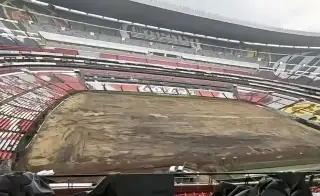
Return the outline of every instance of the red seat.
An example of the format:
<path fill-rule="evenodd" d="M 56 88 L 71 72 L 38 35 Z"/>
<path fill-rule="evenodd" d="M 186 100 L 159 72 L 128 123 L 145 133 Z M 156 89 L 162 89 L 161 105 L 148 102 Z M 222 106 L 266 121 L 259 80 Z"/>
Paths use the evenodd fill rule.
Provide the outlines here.
<path fill-rule="evenodd" d="M 213 97 L 212 93 L 210 91 L 200 90 L 199 89 L 201 96 L 206 97 Z"/>
<path fill-rule="evenodd" d="M 85 88 L 79 81 L 79 80 L 76 75 L 62 74 L 53 74 L 62 81 L 68 86 L 75 90 L 85 90 Z"/>
<path fill-rule="evenodd" d="M 119 84 L 110 84 L 110 85 L 113 89 L 115 91 L 122 91 L 121 85 Z"/>
<path fill-rule="evenodd" d="M 68 55 L 78 55 L 79 54 L 77 50 L 71 49 L 57 48 L 55 48 L 54 51 L 54 53 L 60 53 Z"/>
<path fill-rule="evenodd" d="M 117 59 L 117 55 L 113 54 L 104 53 L 100 53 L 100 58 L 109 59 Z"/>
<path fill-rule="evenodd" d="M 122 85 L 121 84 L 122 88 L 123 91 L 134 92 L 138 92 L 138 87 L 136 85 L 132 84 L 123 84 Z"/>
<path fill-rule="evenodd" d="M 121 60 L 134 62 L 143 63 L 147 63 L 147 60 L 144 58 L 135 57 L 131 56 L 126 56 L 118 55 L 118 60 Z"/>
<path fill-rule="evenodd" d="M 0 160 L 7 160 L 11 158 L 12 154 L 11 152 L 4 151 L 0 151 Z"/>

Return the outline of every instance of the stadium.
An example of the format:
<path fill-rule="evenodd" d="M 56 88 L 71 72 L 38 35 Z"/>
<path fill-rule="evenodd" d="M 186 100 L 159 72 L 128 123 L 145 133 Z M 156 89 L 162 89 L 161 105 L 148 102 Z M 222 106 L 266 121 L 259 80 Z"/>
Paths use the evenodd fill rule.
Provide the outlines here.
<path fill-rule="evenodd" d="M 243 183 L 247 174 L 289 171 L 305 172 L 308 179 L 317 175 L 319 170 L 320 140 L 319 126 L 320 120 L 319 106 L 320 43 L 318 34 L 242 24 L 186 13 L 143 1 L 112 0 L 108 1 L 95 0 L 91 3 L 54 0 L 40 1 L 0 0 L 0 129 L 1 141 L 0 146 L 1 174 L 7 174 L 16 171 L 28 171 L 34 173 L 52 169 L 56 175 L 48 176 L 50 188 L 58 195 L 70 195 L 84 191 L 94 191 L 99 177 L 109 175 L 114 172 L 123 174 L 123 179 L 114 179 L 119 189 L 127 187 L 129 193 L 131 181 L 149 181 L 147 186 L 171 190 L 166 195 L 213 195 L 221 180 Z M 320 192 L 315 180 L 309 188 L 313 193 Z M 143 16 L 137 10 L 147 10 Z M 120 191 L 117 195 L 128 195 Z"/>

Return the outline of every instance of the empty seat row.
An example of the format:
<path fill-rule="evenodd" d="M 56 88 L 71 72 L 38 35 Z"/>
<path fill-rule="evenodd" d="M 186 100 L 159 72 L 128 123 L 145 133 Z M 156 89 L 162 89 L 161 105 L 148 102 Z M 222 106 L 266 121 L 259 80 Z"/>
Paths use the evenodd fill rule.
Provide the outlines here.
<path fill-rule="evenodd" d="M 79 79 L 78 79 L 76 74 L 74 73 L 62 73 L 64 74 L 59 73 L 55 73 L 55 76 L 65 83 L 65 84 L 69 86 L 75 90 L 85 90 L 85 88 L 79 81 Z"/>
<path fill-rule="evenodd" d="M 151 41 L 154 42 L 160 42 L 164 43 L 169 44 L 179 45 L 187 47 L 193 47 L 192 43 L 194 42 L 199 43 L 199 40 L 186 37 L 185 35 L 183 36 L 173 33 L 163 32 L 155 30 L 151 30 L 141 27 L 126 24 L 122 24 L 121 29 L 125 31 L 120 31 L 121 34 L 123 38 L 133 38 Z M 198 49 L 201 50 L 201 47 Z M 127 35 L 122 35 L 125 34 Z"/>
<path fill-rule="evenodd" d="M 66 93 L 65 91 L 62 93 L 57 92 L 53 89 L 46 87 L 40 87 L 42 88 L 35 89 L 33 92 L 36 94 L 40 95 L 53 99 L 59 99 L 63 97 Z"/>
<path fill-rule="evenodd" d="M 227 92 L 212 90 L 207 90 L 197 89 L 192 91 L 194 91 L 194 92 L 197 96 L 206 97 L 213 97 L 227 99 L 234 99 L 236 98 L 232 92 Z M 191 91 L 190 89 L 189 91 Z"/>
<path fill-rule="evenodd" d="M 16 118 L 7 116 L 5 115 L 0 115 L 0 130 L 4 131 L 21 132 L 27 132 L 32 125 L 32 121 L 21 119 Z"/>
<path fill-rule="evenodd" d="M 48 72 L 40 72 L 34 71 L 34 73 L 24 74 L 17 74 L 16 77 L 18 77 L 23 80 L 29 83 L 33 84 L 37 86 L 46 86 L 47 90 L 46 89 L 47 93 L 53 93 L 53 94 L 55 98 L 59 98 L 62 96 L 66 95 L 68 90 L 69 91 L 73 89 L 69 86 L 65 84 L 51 72 L 48 69 Z M 37 91 L 39 91 L 39 89 L 34 90 Z M 43 87 L 42 90 L 44 90 Z"/>
<path fill-rule="evenodd" d="M 25 135 L 20 133 L 6 132 L 0 132 L 0 151 L 5 152 L 11 152 L 15 150 L 22 137 Z M 6 155 L 0 155 L 0 157 L 4 156 L 8 156 Z"/>
<path fill-rule="evenodd" d="M 180 67 L 184 69 L 193 69 L 207 71 L 212 71 L 219 72 L 236 74 L 247 75 L 251 75 L 251 73 L 250 69 L 233 67 L 228 66 L 224 66 L 217 64 L 213 63 L 209 65 L 203 64 L 188 63 L 184 63 L 180 61 L 165 60 L 161 60 L 148 57 L 148 58 L 139 57 L 124 55 L 114 55 L 106 53 L 101 53 L 99 58 L 111 59 L 109 58 L 115 59 L 128 61 L 141 63 L 145 63 L 157 65 L 163 65 L 167 66 Z"/>
<path fill-rule="evenodd" d="M 47 107 L 46 103 L 40 102 L 36 99 L 29 98 L 28 96 L 32 94 L 31 92 L 29 93 L 28 93 L 23 96 L 18 97 L 14 99 L 9 102 L 8 103 L 8 104 L 24 108 L 40 112 L 44 111 L 48 106 Z"/>
<path fill-rule="evenodd" d="M 30 83 L 19 78 L 17 75 L 22 75 L 20 74 L 15 75 L 13 74 L 7 75 L 9 74 L 5 75 L 1 75 L 0 78 L 0 101 L 4 101 L 4 100 L 12 97 L 24 92 L 25 91 L 33 89 L 38 87 L 36 84 Z"/>
<path fill-rule="evenodd" d="M 54 84 L 50 84 L 46 87 L 49 88 L 55 92 L 63 96 L 69 93 L 63 88 L 58 85 Z"/>
<path fill-rule="evenodd" d="M 9 83 L 5 83 L 0 80 L 0 91 L 6 94 L 11 95 L 16 95 L 21 93 L 25 91 L 24 90 L 15 86 L 14 86 Z"/>
<path fill-rule="evenodd" d="M 188 78 L 176 77 L 160 75 L 156 75 L 139 73 L 124 72 L 112 71 L 108 71 L 101 75 L 103 75 L 111 77 L 116 77 L 131 78 L 147 80 L 160 81 L 164 81 L 173 83 L 177 83 L 195 85 L 203 85 L 220 87 L 227 88 L 232 88 L 232 84 L 224 82 L 217 81 L 213 81 L 200 79 Z"/>
<path fill-rule="evenodd" d="M 286 106 L 290 105 L 299 101 L 299 99 L 294 97 L 284 95 L 273 92 L 268 91 L 270 92 L 244 87 L 239 87 L 239 85 L 236 89 L 237 94 L 235 95 L 237 99 L 244 101 L 250 102 L 255 104 L 259 104 L 264 106 L 278 110 Z"/>
<path fill-rule="evenodd" d="M 91 81 L 87 81 L 86 84 L 89 90 L 115 91 L 138 92 L 175 95 L 196 96 L 215 98 L 238 99 L 244 101 L 262 105 L 275 109 L 280 109 L 290 105 L 298 101 L 298 99 L 296 98 L 269 92 L 259 91 L 258 92 L 253 89 L 250 90 L 238 89 L 235 91 L 230 88 L 230 92 L 213 90 L 197 89 L 192 89 L 175 87 L 165 86 L 148 85 L 136 84 L 128 84 L 107 82 Z"/>
<path fill-rule="evenodd" d="M 0 160 L 7 160 L 11 159 L 12 155 L 12 152 L 6 151 L 0 151 Z"/>
<path fill-rule="evenodd" d="M 80 82 L 75 73 L 67 72 L 69 73 L 41 72 L 36 72 L 35 75 L 37 77 L 41 80 L 40 82 L 47 85 L 50 84 L 49 87 L 52 88 L 60 93 L 62 91 L 68 91 L 81 90 L 85 90 L 85 88 Z"/>
<path fill-rule="evenodd" d="M 2 101 L 11 97 L 13 96 L 7 92 L 1 91 L 1 89 L 0 90 L 0 102 L 2 102 Z M 1 84 L 0 87 L 1 88 Z"/>
<path fill-rule="evenodd" d="M 62 89 L 64 91 L 69 91 L 74 90 L 71 87 L 65 84 L 51 72 L 35 72 L 34 74 L 37 78 L 39 83 L 41 83 L 43 85 L 47 85 L 49 84 L 54 85 L 58 88 Z"/>
<path fill-rule="evenodd" d="M 52 99 L 52 98 L 37 94 L 33 92 L 29 92 L 19 97 L 26 99 L 26 100 L 30 100 L 34 102 L 35 103 L 37 103 L 43 107 L 45 107 L 51 104 L 49 104 Z"/>
<path fill-rule="evenodd" d="M 249 102 L 258 104 L 259 103 L 265 103 L 265 104 L 273 101 L 273 97 L 266 92 L 266 93 L 253 92 L 239 91 L 238 91 L 237 95 L 239 100 L 247 101 Z"/>
<path fill-rule="evenodd" d="M 26 97 L 25 94 L 26 99 L 47 99 L 43 102 L 49 101 L 47 102 L 52 104 L 51 99 L 58 99 L 62 97 L 67 94 L 66 90 L 73 90 L 71 87 L 59 79 L 56 79 L 57 83 L 52 84 L 50 80 L 46 81 L 32 74 L 22 73 L 15 73 L 8 75 L 0 75 L 0 102 L 6 99 L 11 98 L 20 94 L 32 90 L 34 93 L 29 93 L 30 97 Z M 75 84 L 76 88 L 74 89 L 84 89 L 78 81 L 78 83 L 74 80 L 72 84 Z M 46 76 L 41 75 L 44 77 Z M 56 80 L 51 80 L 54 81 Z"/>
<path fill-rule="evenodd" d="M 129 84 L 102 82 L 94 81 L 96 82 L 88 81 L 86 83 L 88 87 L 88 89 L 93 90 L 115 91 L 137 92 L 150 93 L 160 94 L 179 95 L 190 96 L 188 95 L 195 96 L 211 97 L 228 98 L 233 98 L 233 95 L 228 95 L 231 93 L 211 90 L 191 89 L 183 88 L 179 87 L 163 86 L 150 85 L 134 84 Z"/>
<path fill-rule="evenodd" d="M 4 75 L 6 76 L 2 76 L 1 75 L 0 80 L 3 82 L 11 85 L 24 90 L 29 90 L 37 87 L 38 86 L 32 83 L 30 83 L 21 79 L 15 75 Z"/>
<path fill-rule="evenodd" d="M 138 87 L 138 91 L 141 92 L 150 92 L 158 94 L 163 94 L 178 95 L 182 95 L 186 96 L 191 95 L 196 95 L 194 91 L 189 89 L 176 87 L 163 86 L 147 85 L 137 85 Z M 124 88 L 123 88 L 124 90 L 126 89 Z"/>
<path fill-rule="evenodd" d="M 29 120 L 35 120 L 40 113 L 37 111 L 31 110 L 24 108 L 22 108 L 15 106 L 7 104 L 5 104 L 0 106 L 0 114 L 1 114 L 18 118 Z"/>
<path fill-rule="evenodd" d="M 18 94 L 28 92 L 26 94 L 21 96 L 26 101 L 30 99 L 40 103 L 51 104 L 52 100 L 59 99 L 64 96 L 70 91 L 79 90 L 85 90 L 85 87 L 81 83 L 75 73 L 56 73 L 46 72 L 24 73 L 20 72 L 18 73 L 6 74 L 0 76 L 0 101 L 19 95 Z M 33 91 L 29 92 L 26 91 Z"/>

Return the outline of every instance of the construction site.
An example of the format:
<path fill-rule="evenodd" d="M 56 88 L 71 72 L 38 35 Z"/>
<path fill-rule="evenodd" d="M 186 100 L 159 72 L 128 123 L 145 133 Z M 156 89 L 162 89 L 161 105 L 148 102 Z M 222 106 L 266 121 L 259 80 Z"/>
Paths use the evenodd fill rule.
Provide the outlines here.
<path fill-rule="evenodd" d="M 122 94 L 86 92 L 77 94 L 64 101 L 55 109 L 48 116 L 32 144 L 27 155 L 27 164 L 29 170 L 53 169 L 59 173 L 77 172 L 82 173 L 93 173 L 107 171 L 131 171 L 154 170 L 168 168 L 173 165 L 180 165 L 187 161 L 198 166 L 201 170 L 223 168 L 235 169 L 244 165 L 254 166 L 256 162 L 276 162 L 275 166 L 280 166 L 287 161 L 298 164 L 315 160 L 315 151 L 320 146 L 318 142 L 320 135 L 317 131 L 262 107 L 236 100 L 195 98 L 167 96 L 153 96 L 142 94 Z"/>

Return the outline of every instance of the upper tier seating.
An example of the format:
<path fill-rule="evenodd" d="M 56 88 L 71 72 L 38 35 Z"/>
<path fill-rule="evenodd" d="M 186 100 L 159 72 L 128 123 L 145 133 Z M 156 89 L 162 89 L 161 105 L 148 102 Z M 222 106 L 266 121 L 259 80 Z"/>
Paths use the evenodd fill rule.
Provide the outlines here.
<path fill-rule="evenodd" d="M 17 2 L 13 0 L 6 3 L 7 5 L 20 8 L 27 9 L 29 13 L 22 10 L 15 10 L 10 7 L 4 7 L 1 15 L 5 18 L 19 21 L 21 26 L 29 32 L 37 33 L 39 31 L 45 31 L 96 40 L 111 42 L 122 43 L 150 48 L 174 51 L 185 53 L 197 54 L 206 56 L 230 59 L 251 62 L 269 61 L 273 55 L 261 52 L 259 53 L 255 50 L 247 49 L 254 46 L 248 47 L 239 42 L 231 41 L 227 39 L 210 39 L 203 37 L 197 37 L 177 31 L 165 30 L 154 28 L 148 28 L 144 26 L 116 22 L 90 16 L 73 13 L 66 11 L 62 11 L 57 9 L 51 10 L 47 7 L 43 7 L 30 3 L 25 3 L 25 5 L 21 5 Z M 46 15 L 31 14 L 31 12 L 38 12 Z M 51 16 L 68 19 L 64 20 L 54 18 Z M 296 53 L 303 49 L 295 49 Z M 25 20 L 19 20 L 22 15 Z M 280 51 L 285 50 L 282 47 Z M 44 16 L 49 14 L 50 17 Z M 33 21 L 31 25 L 29 21 Z M 286 50 L 291 51 L 290 48 Z"/>
<path fill-rule="evenodd" d="M 6 6 L 1 10 L 1 17 L 11 20 L 2 22 L 11 29 L 18 29 L 23 31 L 27 30 L 36 33 L 40 30 L 81 37 L 91 39 L 101 40 L 135 45 L 152 48 L 176 51 L 186 53 L 194 53 L 207 56 L 237 60 L 243 60 L 249 62 L 256 62 L 269 61 L 273 63 L 286 56 L 285 53 L 307 55 L 316 56 L 310 52 L 304 52 L 311 50 L 307 48 L 272 47 L 249 45 L 243 42 L 225 39 L 210 39 L 207 37 L 196 37 L 191 34 L 183 34 L 181 32 L 148 27 L 143 25 L 122 23 L 103 19 L 88 15 L 59 10 L 58 9 L 52 10 L 52 8 L 40 6 L 30 3 L 13 0 L 5 2 Z M 38 12 L 46 15 L 33 14 L 30 12 Z M 17 8 L 29 10 L 27 12 L 21 10 L 17 10 Z M 54 18 L 51 16 L 64 18 L 68 20 Z M 31 25 L 29 21 L 34 21 Z M 50 17 L 44 16 L 49 14 Z"/>
<path fill-rule="evenodd" d="M 283 66 L 276 69 L 266 69 L 262 67 L 258 70 L 251 69 L 242 67 L 237 67 L 218 64 L 190 61 L 191 60 L 182 60 L 163 58 L 159 57 L 124 53 L 126 52 L 111 52 L 112 54 L 104 52 L 104 49 L 99 49 L 88 47 L 72 46 L 56 44 L 53 44 L 53 46 L 63 47 L 70 47 L 78 49 L 79 54 L 84 54 L 89 55 L 96 58 L 98 57 L 108 59 L 123 60 L 141 63 L 151 63 L 155 64 L 175 66 L 187 69 L 199 69 L 211 71 L 220 72 L 243 75 L 250 75 L 273 80 L 280 80 L 284 82 L 295 83 L 303 85 L 314 86 L 320 87 L 318 74 L 320 73 L 320 67 L 318 70 L 317 66 L 320 65 L 320 62 L 315 65 L 311 68 L 307 66 L 299 66 L 301 67 L 287 65 L 287 73 L 281 73 L 281 69 L 283 72 Z M 90 50 L 93 52 L 85 52 L 85 50 Z"/>
<path fill-rule="evenodd" d="M 258 76 L 271 79 L 277 79 L 286 82 L 293 82 L 305 85 L 319 86 L 317 76 L 320 71 L 317 67 L 319 63 L 318 52 L 314 51 L 304 52 L 303 49 L 291 49 L 279 48 L 279 52 L 295 52 L 300 53 L 295 55 L 269 54 L 261 52 L 256 56 L 254 51 L 242 50 L 247 48 L 238 43 L 206 39 L 192 36 L 173 31 L 164 31 L 157 29 L 151 29 L 144 26 L 139 26 L 131 24 L 126 24 L 94 18 L 65 11 L 57 10 L 53 11 L 45 7 L 40 7 L 36 5 L 29 3 L 22 5 L 13 0 L 5 3 L 10 6 L 17 7 L 29 10 L 28 12 L 5 6 L 0 10 L 1 16 L 5 19 L 2 21 L 3 27 L 4 37 L 0 37 L 4 44 L 39 47 L 44 44 L 38 35 L 38 31 L 46 31 L 76 37 L 99 41 L 115 42 L 125 44 L 135 45 L 145 47 L 185 53 L 190 53 L 214 57 L 216 62 L 228 64 L 242 60 L 250 62 L 254 56 L 254 62 L 261 64 Z M 51 16 L 60 16 L 64 18 L 79 21 L 83 21 L 89 23 L 93 23 L 100 26 L 95 26 L 83 23 L 55 18 Z M 210 47 L 211 41 L 220 46 L 211 53 L 206 48 Z M 264 59 L 270 61 L 267 69 L 263 63 Z M 36 14 L 32 14 L 31 11 L 40 12 L 49 16 Z M 231 59 L 234 61 L 218 61 L 223 58 Z M 101 39 L 101 36 L 110 37 L 107 40 Z M 172 57 L 168 54 L 167 57 L 174 58 L 178 58 L 178 56 Z M 229 48 L 237 48 L 241 50 L 233 50 Z M 79 53 L 75 52 L 69 55 L 75 55 Z M 248 66 L 245 64 L 239 64 L 242 66 Z M 95 43 L 90 41 L 91 42 L 93 47 Z M 157 55 L 155 51 L 152 55 Z M 60 50 L 60 52 L 68 52 Z"/>
<path fill-rule="evenodd" d="M 115 55 L 108 53 L 100 53 L 99 57 L 109 60 L 109 59 L 114 60 L 128 61 L 138 63 L 145 63 L 154 65 L 159 66 L 163 65 L 167 67 L 167 65 L 184 69 L 194 69 L 203 71 L 222 72 L 228 74 L 257 76 L 263 78 L 274 80 L 279 80 L 285 83 L 295 83 L 310 86 L 320 86 L 319 82 L 319 77 L 317 77 L 318 72 L 320 69 L 316 70 L 312 74 L 306 75 L 302 75 L 294 72 L 284 78 L 285 74 L 280 74 L 274 75 L 272 70 L 263 69 L 259 70 L 257 74 L 253 69 L 237 68 L 232 66 L 228 66 L 216 64 L 209 66 L 203 63 L 183 63 L 188 61 L 181 61 L 163 58 L 158 58 L 146 56 L 142 57 L 142 55 L 132 55 L 128 56 L 127 54 L 123 53 L 120 55 Z M 52 48 L 34 48 L 18 46 L 0 46 L 0 49 L 4 49 L 8 51 L 0 51 L 6 54 L 10 54 L 13 52 L 8 50 L 20 50 L 24 51 L 28 51 L 27 55 L 31 51 L 41 51 L 53 53 L 59 53 L 56 55 L 61 55 L 60 53 L 63 53 L 74 56 L 80 53 L 79 51 L 74 49 Z M 17 60 L 14 56 L 14 58 L 3 57 L 3 63 L 10 62 L 9 59 L 12 61 Z M 21 59 L 35 59 L 35 57 L 24 57 Z M 1 97 L 6 96 L 2 90 Z M 87 54 L 92 54 L 88 52 Z M 41 59 L 45 59 L 41 57 Z"/>

